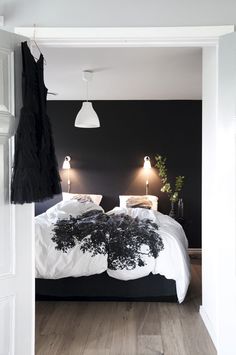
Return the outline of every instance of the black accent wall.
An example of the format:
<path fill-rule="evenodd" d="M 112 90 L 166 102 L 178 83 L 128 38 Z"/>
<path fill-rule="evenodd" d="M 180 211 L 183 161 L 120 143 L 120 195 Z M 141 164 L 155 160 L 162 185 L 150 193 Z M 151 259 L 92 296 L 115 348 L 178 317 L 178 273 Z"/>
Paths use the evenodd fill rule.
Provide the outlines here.
<path fill-rule="evenodd" d="M 101 128 L 95 129 L 80 129 L 74 127 L 74 121 L 77 113 L 81 106 L 81 101 L 48 101 L 48 113 L 51 119 L 57 157 L 61 168 L 65 155 L 71 155 L 71 192 L 78 193 L 94 193 L 103 195 L 102 205 L 106 211 L 119 205 L 119 194 L 145 194 L 145 173 L 142 168 L 144 155 L 150 156 L 153 166 L 155 162 L 155 152 L 167 157 L 167 163 L 170 180 L 174 182 L 175 175 L 182 175 L 186 176 L 183 193 L 184 207 L 184 213 L 186 221 L 186 231 L 190 247 L 201 247 L 201 166 L 202 120 L 202 101 L 95 101 L 93 104 L 101 123 Z M 149 177 L 150 194 L 159 196 L 159 212 L 169 213 L 170 205 L 167 195 L 160 191 L 161 185 L 157 170 L 153 168 Z M 41 212 L 51 205 L 53 201 L 36 205 L 36 212 Z M 65 171 L 61 171 L 63 192 L 67 190 Z M 54 201 L 60 200 L 58 196 Z"/>

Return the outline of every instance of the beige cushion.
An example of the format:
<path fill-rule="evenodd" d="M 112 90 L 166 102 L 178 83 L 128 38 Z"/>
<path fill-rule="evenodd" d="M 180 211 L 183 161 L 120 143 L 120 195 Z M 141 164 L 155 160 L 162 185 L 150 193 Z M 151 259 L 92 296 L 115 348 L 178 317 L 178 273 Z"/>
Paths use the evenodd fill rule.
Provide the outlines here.
<path fill-rule="evenodd" d="M 137 208 L 144 208 L 151 209 L 152 207 L 152 202 L 145 196 L 140 196 L 136 197 L 130 197 L 126 202 L 126 207 Z"/>
<path fill-rule="evenodd" d="M 91 198 L 92 202 L 98 205 L 100 205 L 101 201 L 103 196 L 102 195 L 90 194 L 79 194 L 63 192 L 62 194 L 63 200 L 64 201 L 70 200 L 71 199 L 77 196 L 80 196 L 80 198 L 83 196 L 89 196 Z"/>
<path fill-rule="evenodd" d="M 120 207 L 127 207 L 127 201 L 131 198 L 144 198 L 152 203 L 150 208 L 154 210 L 158 210 L 158 198 L 157 196 L 149 195 L 121 195 L 119 196 L 120 202 Z M 140 199 L 139 201 L 141 201 Z M 146 208 L 148 208 L 147 206 Z"/>

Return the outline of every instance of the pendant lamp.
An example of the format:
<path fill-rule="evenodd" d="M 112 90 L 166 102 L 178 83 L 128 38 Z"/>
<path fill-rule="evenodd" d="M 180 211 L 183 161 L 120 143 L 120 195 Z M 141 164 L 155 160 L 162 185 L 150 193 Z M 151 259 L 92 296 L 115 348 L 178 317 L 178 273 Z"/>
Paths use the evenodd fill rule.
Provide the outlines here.
<path fill-rule="evenodd" d="M 96 128 L 100 127 L 100 122 L 98 117 L 94 109 L 93 108 L 92 103 L 88 101 L 88 82 L 92 80 L 92 75 L 94 74 L 90 71 L 83 71 L 83 75 L 82 77 L 85 82 L 86 82 L 87 94 L 87 101 L 83 102 L 81 108 L 76 117 L 75 122 L 75 127 L 82 128 Z"/>

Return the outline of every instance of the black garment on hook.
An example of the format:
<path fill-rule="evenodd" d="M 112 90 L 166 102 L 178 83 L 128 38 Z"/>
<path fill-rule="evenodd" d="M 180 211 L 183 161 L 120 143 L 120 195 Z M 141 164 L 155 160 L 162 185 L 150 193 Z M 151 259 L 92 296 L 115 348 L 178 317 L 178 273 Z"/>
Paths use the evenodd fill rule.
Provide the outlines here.
<path fill-rule="evenodd" d="M 15 155 L 12 180 L 11 189 L 11 202 L 21 204 L 42 201 L 55 195 L 61 193 L 60 176 L 58 170 L 58 166 L 55 154 L 53 139 L 50 121 L 46 111 L 47 88 L 44 83 L 44 59 L 42 53 L 36 62 L 26 42 L 21 43 L 23 71 L 22 79 L 23 106 L 21 110 L 19 123 L 16 134 L 15 149 Z"/>

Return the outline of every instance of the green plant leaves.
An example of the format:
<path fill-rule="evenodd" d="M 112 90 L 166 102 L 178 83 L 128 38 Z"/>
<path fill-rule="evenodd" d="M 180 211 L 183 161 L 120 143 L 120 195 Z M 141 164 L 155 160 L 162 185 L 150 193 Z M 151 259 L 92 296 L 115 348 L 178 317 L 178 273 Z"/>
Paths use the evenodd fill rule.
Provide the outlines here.
<path fill-rule="evenodd" d="M 166 157 L 162 157 L 161 155 L 156 155 L 155 158 L 156 162 L 155 166 L 158 170 L 159 175 L 162 183 L 163 185 L 161 189 L 161 192 L 167 193 L 169 196 L 170 201 L 175 202 L 177 202 L 179 198 L 179 194 L 183 188 L 184 180 L 185 177 L 180 175 L 181 176 L 176 176 L 175 180 L 174 191 L 171 186 L 171 185 L 168 181 L 167 169 L 166 164 Z"/>

